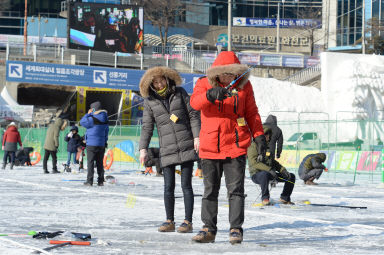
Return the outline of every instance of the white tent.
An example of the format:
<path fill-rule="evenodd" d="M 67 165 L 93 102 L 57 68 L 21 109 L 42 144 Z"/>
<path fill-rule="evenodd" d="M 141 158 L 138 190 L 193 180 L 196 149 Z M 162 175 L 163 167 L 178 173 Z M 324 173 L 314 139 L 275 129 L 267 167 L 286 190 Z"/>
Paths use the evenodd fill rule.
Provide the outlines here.
<path fill-rule="evenodd" d="M 33 111 L 33 106 L 29 105 L 19 105 L 11 96 L 8 92 L 7 87 L 6 89 L 5 85 L 0 95 L 0 122 L 10 121 L 25 122 L 30 122 L 32 121 Z"/>

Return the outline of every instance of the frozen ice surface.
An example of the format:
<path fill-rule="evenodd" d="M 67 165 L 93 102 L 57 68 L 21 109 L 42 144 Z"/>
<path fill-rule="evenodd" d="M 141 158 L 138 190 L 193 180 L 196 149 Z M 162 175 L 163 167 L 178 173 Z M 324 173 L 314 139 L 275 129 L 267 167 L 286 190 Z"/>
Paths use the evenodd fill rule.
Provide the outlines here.
<path fill-rule="evenodd" d="M 231 245 L 228 241 L 228 203 L 226 197 L 226 190 L 223 178 L 219 201 L 218 232 L 215 243 L 209 244 L 192 243 L 191 239 L 203 225 L 200 219 L 201 197 L 195 197 L 194 218 L 194 232 L 190 234 L 168 233 L 158 233 L 157 228 L 165 219 L 165 212 L 163 202 L 163 178 L 140 174 L 136 168 L 126 165 L 114 164 L 112 171 L 106 173 L 116 177 L 117 184 L 107 184 L 103 187 L 94 186 L 90 187 L 83 186 L 87 173 L 73 174 L 44 174 L 41 165 L 30 167 L 18 167 L 14 170 L 0 170 L 0 234 L 25 234 L 32 230 L 53 232 L 60 230 L 92 234 L 91 246 L 66 246 L 46 252 L 52 254 L 219 254 L 381 254 L 384 248 L 384 190 L 377 187 L 380 182 L 361 181 L 355 186 L 345 174 L 339 178 L 330 178 L 331 173 L 325 173 L 319 180 L 320 186 L 304 186 L 301 180 L 298 180 L 292 196 L 297 205 L 289 207 L 255 207 L 251 204 L 260 202 L 260 189 L 247 177 L 245 184 L 247 196 L 245 208 L 244 241 L 241 245 Z M 51 246 L 47 240 L 35 239 L 29 236 L 0 236 L 0 254 L 31 254 L 34 248 L 41 249 Z M 368 210 L 310 206 L 299 202 L 308 200 L 313 203 L 359 206 L 367 206 Z M 178 226 L 184 219 L 183 198 L 176 198 L 175 222 Z M 193 186 L 195 194 L 199 195 L 203 194 L 203 180 L 193 177 Z M 271 199 L 278 200 L 284 184 L 280 183 L 271 192 Z M 182 196 L 179 176 L 177 175 L 176 197 Z"/>

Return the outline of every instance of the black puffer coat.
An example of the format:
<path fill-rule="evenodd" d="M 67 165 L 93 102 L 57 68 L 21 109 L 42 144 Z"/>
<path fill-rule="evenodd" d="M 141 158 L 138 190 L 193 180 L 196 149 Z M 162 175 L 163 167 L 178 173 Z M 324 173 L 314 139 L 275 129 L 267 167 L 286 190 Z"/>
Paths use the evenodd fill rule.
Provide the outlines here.
<path fill-rule="evenodd" d="M 277 158 L 280 158 L 283 146 L 283 135 L 282 131 L 277 125 L 277 120 L 276 116 L 272 115 L 269 115 L 266 120 L 263 126 L 267 126 L 272 129 L 272 133 L 268 147 L 269 151 L 271 152 L 272 158 L 275 158 L 275 154 Z M 276 149 L 276 143 L 277 145 L 277 152 Z"/>
<path fill-rule="evenodd" d="M 182 81 L 177 72 L 172 69 L 165 67 L 155 67 L 148 70 L 141 79 L 140 86 L 140 93 L 145 98 L 144 103 L 144 109 L 142 123 L 142 128 L 139 149 L 148 149 L 149 144 L 154 131 L 154 124 L 156 124 L 159 138 L 160 148 L 160 159 L 162 167 L 176 164 L 180 164 L 184 162 L 198 160 L 197 155 L 194 149 L 194 138 L 199 137 L 200 127 L 200 117 L 199 112 L 193 109 L 190 105 L 189 100 L 189 96 L 183 88 L 177 86 L 181 85 Z M 163 76 L 168 80 L 169 88 L 169 93 L 167 97 L 163 99 L 156 94 L 151 88 L 152 81 L 155 76 Z M 176 123 L 170 119 L 172 115 L 178 116 Z"/>

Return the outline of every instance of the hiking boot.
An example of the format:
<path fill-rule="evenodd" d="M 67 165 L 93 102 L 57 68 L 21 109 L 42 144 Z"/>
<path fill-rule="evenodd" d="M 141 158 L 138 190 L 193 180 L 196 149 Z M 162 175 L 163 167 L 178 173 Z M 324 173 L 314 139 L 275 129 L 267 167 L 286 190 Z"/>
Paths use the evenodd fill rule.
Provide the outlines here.
<path fill-rule="evenodd" d="M 92 186 L 92 183 L 86 182 L 82 183 L 86 186 Z"/>
<path fill-rule="evenodd" d="M 49 174 L 50 172 L 48 170 L 44 170 L 44 174 Z"/>
<path fill-rule="evenodd" d="M 175 223 L 173 221 L 169 220 L 168 220 L 162 224 L 158 229 L 159 232 L 174 232 L 175 230 Z"/>
<path fill-rule="evenodd" d="M 198 234 L 192 238 L 192 241 L 200 243 L 213 243 L 215 240 L 215 236 L 217 235 L 213 232 L 208 230 L 208 228 L 203 228 L 205 229 L 200 230 Z"/>
<path fill-rule="evenodd" d="M 98 182 L 98 184 L 96 185 L 100 186 L 104 186 L 104 183 L 102 182 Z"/>
<path fill-rule="evenodd" d="M 306 185 L 319 185 L 317 183 L 313 182 L 315 178 L 313 177 L 311 178 L 306 181 L 305 182 Z"/>
<path fill-rule="evenodd" d="M 13 169 L 14 164 L 12 163 L 11 162 L 10 169 L 10 170 L 14 170 Z"/>
<path fill-rule="evenodd" d="M 243 240 L 243 236 L 241 231 L 239 230 L 241 229 L 231 229 L 229 236 L 229 242 L 232 244 L 241 243 Z"/>
<path fill-rule="evenodd" d="M 290 201 L 287 201 L 281 198 L 280 197 L 279 201 L 281 204 L 292 205 L 296 204 Z"/>
<path fill-rule="evenodd" d="M 55 169 L 52 171 L 52 174 L 54 174 L 61 173 Z"/>
<path fill-rule="evenodd" d="M 177 232 L 180 233 L 191 233 L 193 232 L 193 228 L 192 223 L 186 220 L 184 220 L 184 222 L 178 227 Z"/>
<path fill-rule="evenodd" d="M 263 199 L 262 201 L 262 205 L 266 206 L 271 204 L 269 199 Z"/>

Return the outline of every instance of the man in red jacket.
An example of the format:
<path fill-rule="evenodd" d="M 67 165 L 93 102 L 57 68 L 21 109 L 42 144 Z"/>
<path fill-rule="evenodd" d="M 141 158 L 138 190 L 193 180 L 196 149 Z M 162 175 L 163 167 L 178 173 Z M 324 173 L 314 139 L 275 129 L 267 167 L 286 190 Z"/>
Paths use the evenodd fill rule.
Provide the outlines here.
<path fill-rule="evenodd" d="M 214 242 L 217 231 L 218 198 L 222 174 L 224 172 L 229 201 L 230 243 L 241 243 L 243 239 L 243 231 L 242 226 L 244 219 L 244 184 L 247 150 L 253 138 L 258 145 L 261 153 L 259 156 L 260 160 L 265 156 L 266 144 L 261 121 L 255 101 L 252 85 L 248 80 L 249 76 L 247 65 L 241 65 L 234 52 L 229 51 L 220 53 L 212 65 L 207 71 L 207 76 L 200 78 L 197 82 L 190 100 L 191 107 L 201 112 L 200 148 L 199 153 L 203 172 L 205 189 L 202 201 L 201 217 L 204 224 L 203 229 L 191 240 L 203 243 Z M 225 88 L 233 81 L 236 81 L 229 89 Z"/>

